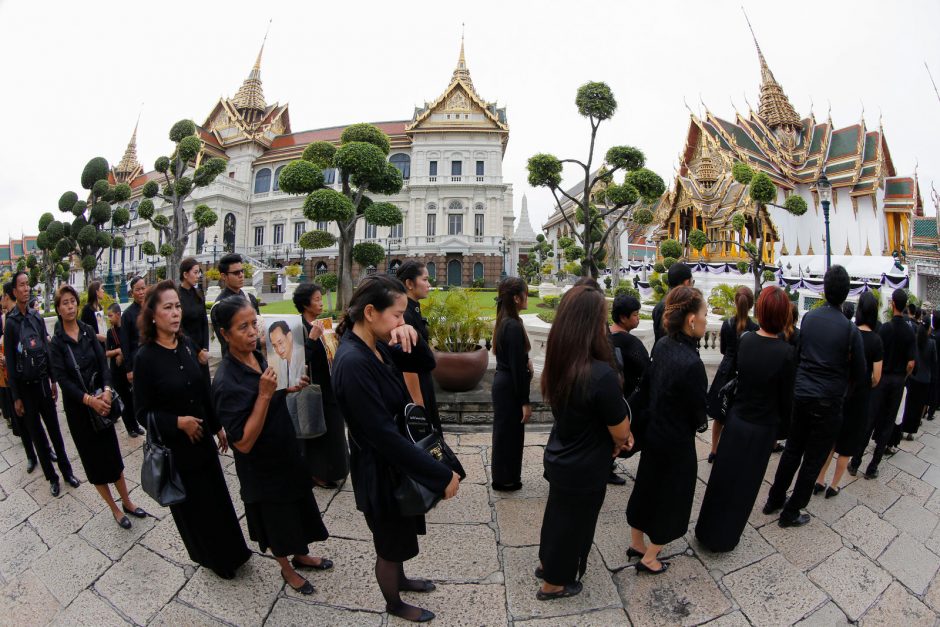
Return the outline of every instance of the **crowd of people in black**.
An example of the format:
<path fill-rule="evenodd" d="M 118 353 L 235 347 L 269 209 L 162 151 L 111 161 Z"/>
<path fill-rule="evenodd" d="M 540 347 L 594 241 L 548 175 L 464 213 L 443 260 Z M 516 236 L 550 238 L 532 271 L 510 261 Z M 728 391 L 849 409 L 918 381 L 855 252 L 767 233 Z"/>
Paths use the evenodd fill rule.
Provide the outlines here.
<path fill-rule="evenodd" d="M 120 418 L 129 437 L 146 436 L 169 450 L 186 495 L 168 506 L 191 559 L 229 580 L 251 556 L 227 488 L 220 456 L 232 448 L 250 540 L 274 556 L 285 583 L 304 595 L 316 592 L 301 572 L 333 569 L 332 559 L 311 555 L 310 546 L 328 537 L 312 487 L 336 488 L 351 474 L 355 502 L 374 538 L 376 580 L 391 614 L 422 623 L 435 615 L 403 601 L 401 591 L 432 592 L 434 582 L 406 576 L 403 564 L 419 553 L 418 537 L 427 531 L 423 514 L 403 514 L 402 485 L 409 478 L 439 500 L 456 496 L 462 472 L 415 441 L 404 418 L 411 403 L 423 407 L 428 430 L 445 447 L 431 374 L 436 364 L 420 302 L 431 290 L 426 267 L 409 260 L 393 276 L 377 275 L 361 279 L 335 332 L 341 338 L 334 357 L 324 344 L 323 290 L 311 282 L 297 287 L 292 298 L 303 324 L 306 373 L 296 385 L 281 390 L 262 349 L 258 301 L 245 291 L 242 258 L 232 253 L 219 261 L 224 288 L 208 316 L 224 355 L 213 377 L 209 370 L 210 332 L 198 261 L 184 259 L 178 279 L 149 286 L 141 276 L 129 282 L 133 303 L 104 308 L 101 283 L 90 284 L 85 302 L 74 288 L 63 284 L 53 299 L 58 318 L 50 338 L 42 316 L 29 307 L 29 276 L 19 271 L 3 289 L 1 377 L 3 412 L 22 441 L 30 474 L 40 465 L 54 497 L 61 493 L 60 479 L 77 488 L 55 410 L 59 393 L 82 468 L 123 529 L 148 514 L 130 498 L 115 423 Z M 652 311 L 655 339 L 651 354 L 632 331 L 640 324 L 640 300 L 624 294 L 609 304 L 595 280 L 582 279 L 562 297 L 548 337 L 539 388 L 555 419 L 544 452 L 544 475 L 550 490 L 542 516 L 536 598 L 546 601 L 579 594 L 607 485 L 624 485 L 615 460 L 639 454 L 636 477 L 626 511 L 625 550 L 638 575 L 666 573 L 670 562 L 659 557 L 664 546 L 688 532 L 697 480 L 696 434 L 705 432 L 712 417 L 710 473 L 694 532 L 706 550 L 733 551 L 739 542 L 774 451 L 783 451 L 762 512 L 778 515 L 782 528 L 807 524 L 804 509 L 814 495 L 836 498 L 845 472 L 857 474 L 871 439 L 875 444 L 864 477 L 877 478 L 880 461 L 933 416 L 940 401 L 940 361 L 936 352 L 940 318 L 909 307 L 904 289 L 890 295 L 892 319 L 882 324 L 875 295 L 864 292 L 855 307 L 846 303 L 850 279 L 844 268 L 834 265 L 824 277 L 824 303 L 802 317 L 781 287 L 766 286 L 757 297 L 745 286 L 735 291 L 735 310 L 719 330 L 722 359 L 710 386 L 698 347 L 707 329 L 708 306 L 685 263 L 674 263 L 667 272 L 668 294 Z M 530 342 L 520 315 L 528 306 L 528 286 L 511 276 L 499 283 L 492 347 L 497 362 L 493 384 L 492 489 L 507 492 L 521 489 L 525 426 L 532 416 Z M 317 438 L 298 439 L 291 397 L 317 385 L 325 431 Z M 826 482 L 831 459 L 836 459 L 832 481 Z"/>

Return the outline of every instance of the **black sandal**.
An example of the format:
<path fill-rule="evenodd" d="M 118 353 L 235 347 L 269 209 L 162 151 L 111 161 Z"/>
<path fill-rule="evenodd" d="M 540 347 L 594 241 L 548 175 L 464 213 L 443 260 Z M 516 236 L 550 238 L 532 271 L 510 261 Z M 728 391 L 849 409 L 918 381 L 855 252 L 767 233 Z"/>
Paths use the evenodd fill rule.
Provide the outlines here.
<path fill-rule="evenodd" d="M 645 555 L 645 552 L 641 552 L 635 549 L 631 546 L 628 546 L 626 553 L 628 559 L 636 557 L 641 558 Z"/>
<path fill-rule="evenodd" d="M 566 584 L 563 589 L 555 592 L 545 592 L 540 589 L 537 591 L 536 596 L 537 600 L 544 601 L 566 598 L 578 595 L 583 589 L 581 582 L 575 582 L 570 584 Z"/>
<path fill-rule="evenodd" d="M 320 558 L 320 564 L 316 565 L 305 563 L 300 561 L 295 557 L 291 559 L 291 565 L 296 569 L 306 569 L 323 571 L 332 569 L 334 565 L 333 561 L 326 558 Z"/>
<path fill-rule="evenodd" d="M 636 573 L 638 576 L 641 572 L 646 573 L 653 575 L 659 575 L 665 573 L 668 569 L 670 565 L 669 562 L 660 560 L 661 566 L 659 569 L 655 570 L 651 568 L 645 564 L 641 561 L 636 563 Z"/>

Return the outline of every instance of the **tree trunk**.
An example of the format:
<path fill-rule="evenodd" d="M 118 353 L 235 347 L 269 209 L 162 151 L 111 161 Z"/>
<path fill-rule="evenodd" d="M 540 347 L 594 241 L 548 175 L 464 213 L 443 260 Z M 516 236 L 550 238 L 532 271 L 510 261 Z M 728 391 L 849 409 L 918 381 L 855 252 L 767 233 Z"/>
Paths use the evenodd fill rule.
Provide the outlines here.
<path fill-rule="evenodd" d="M 353 235 L 346 232 L 346 229 L 341 227 L 341 232 L 338 242 L 338 251 L 339 255 L 337 297 L 337 309 L 345 311 L 353 292 L 352 269 L 352 263 Z"/>
<path fill-rule="evenodd" d="M 188 241 L 188 220 L 184 208 L 182 206 L 173 208 L 173 228 L 172 237 L 170 242 L 173 247 L 173 252 L 170 256 L 166 258 L 167 271 L 166 278 L 174 281 L 179 278 L 179 269 Z"/>

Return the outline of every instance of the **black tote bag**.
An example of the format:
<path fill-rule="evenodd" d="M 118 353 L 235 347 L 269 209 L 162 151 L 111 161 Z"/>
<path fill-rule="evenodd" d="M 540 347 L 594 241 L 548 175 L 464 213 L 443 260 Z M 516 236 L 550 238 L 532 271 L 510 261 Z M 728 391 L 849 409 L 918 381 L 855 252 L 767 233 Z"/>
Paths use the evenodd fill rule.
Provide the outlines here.
<path fill-rule="evenodd" d="M 179 504 L 185 501 L 187 496 L 185 488 L 174 466 L 172 451 L 161 443 L 158 433 L 153 412 L 148 412 L 146 440 L 144 445 L 143 462 L 141 470 L 141 485 L 145 492 L 159 504 L 164 507 Z"/>

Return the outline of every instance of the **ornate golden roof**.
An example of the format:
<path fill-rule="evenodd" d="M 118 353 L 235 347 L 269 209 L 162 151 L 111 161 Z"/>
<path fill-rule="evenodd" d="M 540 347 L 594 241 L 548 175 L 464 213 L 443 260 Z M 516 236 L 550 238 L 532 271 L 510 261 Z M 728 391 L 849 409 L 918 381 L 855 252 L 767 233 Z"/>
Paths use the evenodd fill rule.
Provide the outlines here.
<path fill-rule="evenodd" d="M 122 158 L 115 169 L 115 172 L 119 174 L 128 174 L 132 173 L 140 167 L 137 157 L 136 136 L 138 126 L 135 123 L 135 127 L 125 152 Z"/>
<path fill-rule="evenodd" d="M 761 82 L 758 115 L 771 129 L 786 125 L 797 127 L 801 126 L 801 120 L 780 85 L 775 79 L 763 55 L 749 21 L 747 20 L 758 53 L 761 71 Z"/>
<path fill-rule="evenodd" d="M 700 157 L 695 176 L 696 180 L 707 187 L 710 187 L 718 179 L 718 172 L 714 164 L 708 145 L 706 137 L 707 133 L 701 132 L 701 148 Z"/>
<path fill-rule="evenodd" d="M 453 73 L 452 81 L 462 81 L 466 86 L 475 91 L 465 59 L 464 46 L 464 39 L 462 35 L 461 40 L 461 46 L 457 65 Z"/>
<path fill-rule="evenodd" d="M 260 76 L 260 65 L 264 46 L 263 42 L 255 63 L 248 77 L 243 83 L 235 95 L 232 100 L 237 109 L 263 112 L 266 108 Z"/>

